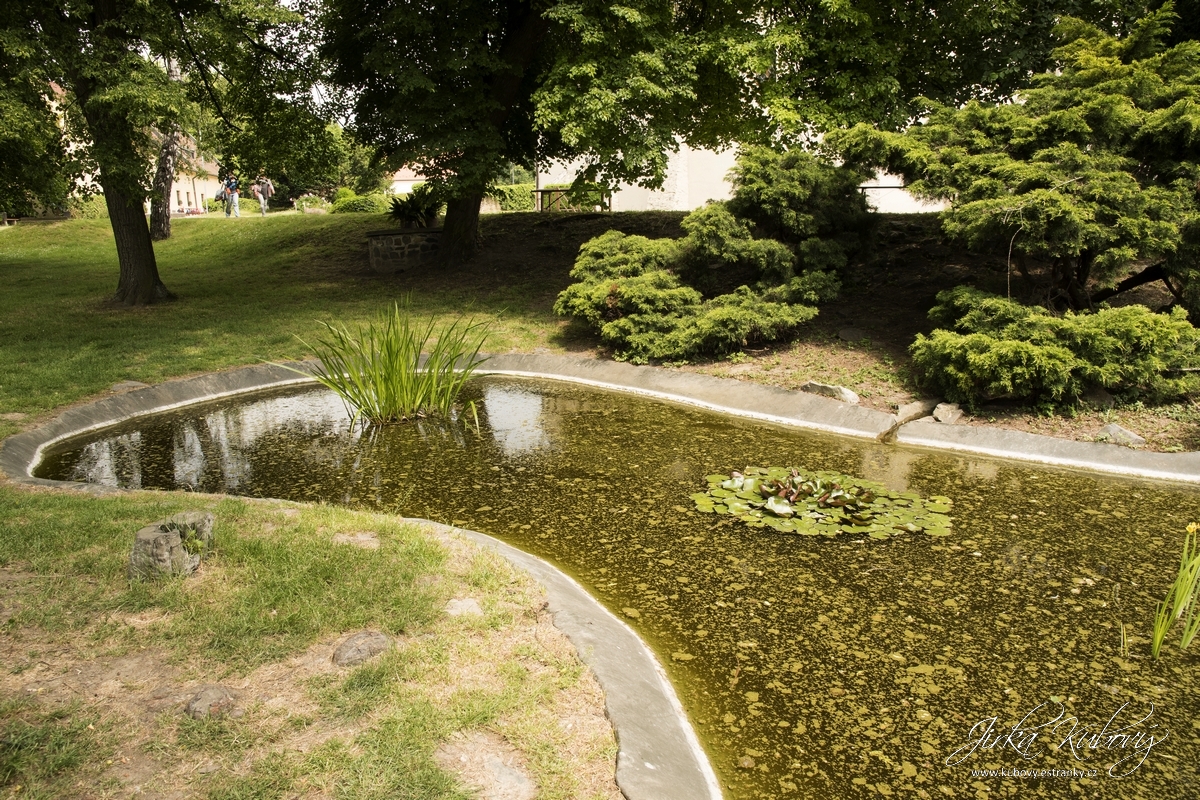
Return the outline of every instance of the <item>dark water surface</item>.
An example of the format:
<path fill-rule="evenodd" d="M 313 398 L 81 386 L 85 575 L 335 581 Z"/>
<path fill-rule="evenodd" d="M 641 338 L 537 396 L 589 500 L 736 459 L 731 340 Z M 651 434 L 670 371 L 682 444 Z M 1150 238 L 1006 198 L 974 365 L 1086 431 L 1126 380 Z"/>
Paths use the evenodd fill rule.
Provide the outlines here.
<path fill-rule="evenodd" d="M 66 444 L 42 463 L 38 476 L 145 488 L 184 489 L 335 503 L 439 520 L 492 534 L 556 563 L 636 628 L 663 660 L 731 798 L 1008 797 L 1200 798 L 1200 644 L 1181 654 L 1175 629 L 1159 663 L 1148 658 L 1154 605 L 1173 579 L 1185 525 L 1200 518 L 1200 493 L 1191 488 L 1085 475 L 818 435 L 566 383 L 479 378 L 466 391 L 478 405 L 480 426 L 425 422 L 352 433 L 343 405 L 323 390 L 257 395 L 145 419 Z M 688 495 L 706 489 L 705 475 L 749 465 L 789 465 L 840 471 L 910 491 L 953 498 L 954 533 L 943 539 L 914 534 L 883 541 L 790 536 L 695 511 Z M 1076 770 L 1069 776 L 1014 776 L 1012 770 Z M 973 770 L 1008 770 L 989 777 Z"/>

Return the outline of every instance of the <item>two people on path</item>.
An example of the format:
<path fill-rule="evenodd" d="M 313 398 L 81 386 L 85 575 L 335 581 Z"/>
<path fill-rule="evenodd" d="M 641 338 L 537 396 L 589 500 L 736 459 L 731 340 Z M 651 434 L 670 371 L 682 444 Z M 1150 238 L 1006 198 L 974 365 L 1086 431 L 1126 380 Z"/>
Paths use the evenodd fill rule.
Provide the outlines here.
<path fill-rule="evenodd" d="M 266 217 L 268 208 L 268 200 L 275 192 L 274 186 L 270 179 L 260 173 L 254 184 L 252 184 L 251 189 L 253 196 L 259 201 L 262 216 Z"/>

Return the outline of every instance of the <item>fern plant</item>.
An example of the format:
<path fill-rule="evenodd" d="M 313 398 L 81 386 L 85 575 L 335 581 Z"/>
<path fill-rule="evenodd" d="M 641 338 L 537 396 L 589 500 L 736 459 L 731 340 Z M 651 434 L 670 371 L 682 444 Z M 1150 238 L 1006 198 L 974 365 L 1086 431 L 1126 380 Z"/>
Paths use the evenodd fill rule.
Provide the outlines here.
<path fill-rule="evenodd" d="M 321 360 L 322 370 L 310 375 L 322 385 L 336 393 L 346 405 L 353 424 L 361 418 L 373 424 L 397 423 L 431 415 L 449 417 L 465 383 L 485 360 L 479 354 L 488 332 L 488 323 L 459 319 L 439 326 L 433 318 L 414 320 L 408 308 L 397 303 L 374 320 L 352 330 L 344 325 L 321 322 L 326 332 L 312 344 L 300 340 Z"/>
<path fill-rule="evenodd" d="M 435 191 L 426 184 L 415 184 L 411 191 L 404 195 L 397 196 L 392 199 L 389 214 L 391 219 L 406 228 L 428 228 L 435 224 L 443 202 Z"/>

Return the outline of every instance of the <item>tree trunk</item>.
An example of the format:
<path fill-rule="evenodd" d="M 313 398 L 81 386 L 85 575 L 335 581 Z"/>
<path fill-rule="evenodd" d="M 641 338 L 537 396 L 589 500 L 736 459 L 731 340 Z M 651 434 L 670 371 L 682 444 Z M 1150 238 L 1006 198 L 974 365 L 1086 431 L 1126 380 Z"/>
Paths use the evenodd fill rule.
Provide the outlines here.
<path fill-rule="evenodd" d="M 169 238 L 171 234 L 171 213 L 172 199 L 170 195 L 171 187 L 175 179 L 179 140 L 179 129 L 172 124 L 164 132 L 151 193 L 150 234 L 151 241 L 161 241 Z"/>
<path fill-rule="evenodd" d="M 101 181 L 114 235 L 120 268 L 118 288 L 112 300 L 127 305 L 144 305 L 175 297 L 160 280 L 149 230 L 140 196 L 125 192 L 119 187 L 107 185 L 102 173 Z"/>
<path fill-rule="evenodd" d="M 1161 262 L 1149 267 L 1137 274 L 1123 280 L 1114 287 L 1102 290 L 1094 294 L 1091 299 L 1093 303 L 1099 303 L 1116 295 L 1137 287 L 1160 279 L 1165 280 L 1165 272 Z"/>
<path fill-rule="evenodd" d="M 476 190 L 463 197 L 448 200 L 438 260 L 442 266 L 453 266 L 463 263 L 475 254 L 479 243 L 479 211 L 483 196 L 483 190 Z"/>

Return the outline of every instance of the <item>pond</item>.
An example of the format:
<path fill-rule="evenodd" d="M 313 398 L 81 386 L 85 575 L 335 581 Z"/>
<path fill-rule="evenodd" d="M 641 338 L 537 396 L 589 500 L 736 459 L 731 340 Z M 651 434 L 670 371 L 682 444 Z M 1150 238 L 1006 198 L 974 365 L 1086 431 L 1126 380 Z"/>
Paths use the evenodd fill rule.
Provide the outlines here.
<path fill-rule="evenodd" d="M 470 382 L 464 399 L 476 401 L 479 422 L 420 422 L 373 431 L 351 430 L 342 403 L 324 390 L 305 389 L 249 396 L 146 418 L 62 444 L 42 461 L 37 476 L 140 488 L 183 489 L 342 504 L 441 521 L 494 535 L 559 565 L 637 630 L 663 661 L 730 798 L 907 796 L 1200 797 L 1200 649 L 1181 653 L 1174 633 L 1158 663 L 1150 659 L 1148 642 L 1156 603 L 1174 577 L 1184 528 L 1200 516 L 1200 494 L 1193 488 L 1031 467 L 818 434 L 563 382 L 481 377 Z M 790 535 L 697 510 L 690 496 L 708 488 L 705 476 L 755 465 L 831 470 L 883 483 L 890 489 L 953 500 L 951 535 L 903 534 L 884 540 L 845 534 L 832 538 Z M 1013 770 L 1074 770 L 1073 775 L 1026 775 Z"/>

